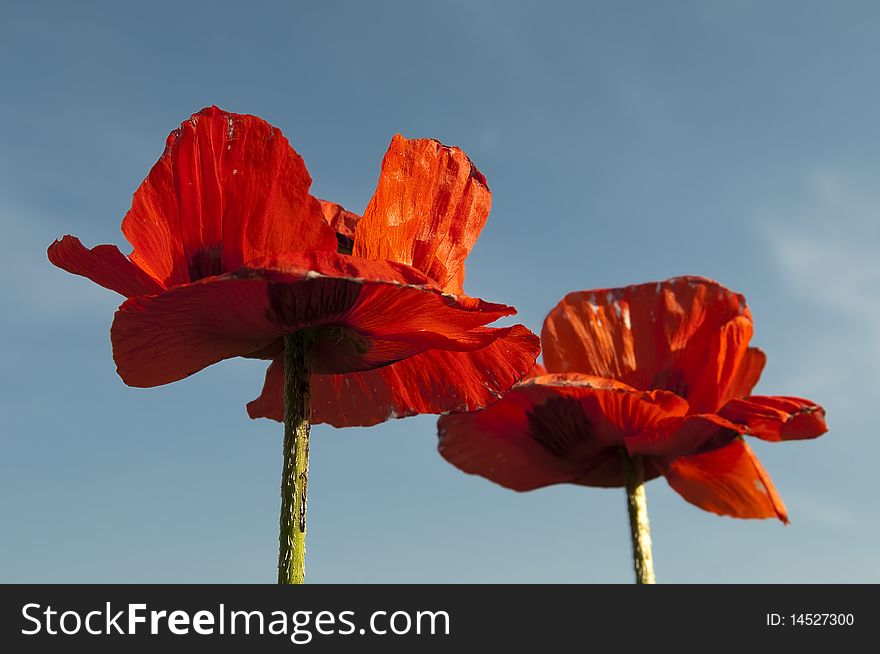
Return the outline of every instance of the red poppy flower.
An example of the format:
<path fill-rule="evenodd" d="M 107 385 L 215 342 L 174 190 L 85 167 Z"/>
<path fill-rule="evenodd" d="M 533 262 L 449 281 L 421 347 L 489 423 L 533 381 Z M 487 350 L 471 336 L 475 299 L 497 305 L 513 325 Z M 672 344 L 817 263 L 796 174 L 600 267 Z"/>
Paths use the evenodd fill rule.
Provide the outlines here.
<path fill-rule="evenodd" d="M 749 396 L 765 365 L 765 353 L 749 346 L 753 328 L 751 315 L 743 297 L 708 279 L 685 276 L 662 282 L 568 294 L 547 316 L 541 333 L 546 374 L 541 370 L 517 385 L 501 400 L 478 412 L 440 417 L 440 454 L 466 472 L 478 474 L 509 488 L 523 491 L 563 482 L 602 487 L 624 486 L 621 451 L 643 460 L 645 480 L 664 475 L 670 485 L 688 501 L 707 511 L 743 518 L 776 518 L 788 522 L 785 508 L 768 475 L 742 437 L 746 435 L 772 441 L 814 438 L 827 431 L 823 409 L 809 400 L 791 397 Z"/>
<path fill-rule="evenodd" d="M 129 297 L 117 311 L 110 334 L 119 375 L 130 386 L 150 387 L 177 381 L 223 359 L 238 356 L 272 360 L 262 395 L 247 407 L 251 416 L 283 417 L 280 353 L 284 334 L 309 329 L 315 334 L 311 380 L 313 421 L 341 426 L 374 424 L 389 418 L 417 413 L 475 409 L 489 403 L 527 373 L 538 353 L 538 338 L 522 326 L 489 328 L 484 325 L 516 312 L 512 307 L 486 302 L 463 295 L 464 261 L 487 219 L 491 196 L 485 180 L 462 151 L 431 140 L 394 138 L 384 160 L 377 190 L 362 218 L 309 195 L 311 180 L 303 161 L 277 129 L 255 116 L 231 114 L 212 106 L 194 115 L 170 135 L 164 152 L 136 193 L 121 228 L 134 249 L 128 258 L 110 244 L 88 249 L 70 235 L 49 246 L 50 262 Z"/>

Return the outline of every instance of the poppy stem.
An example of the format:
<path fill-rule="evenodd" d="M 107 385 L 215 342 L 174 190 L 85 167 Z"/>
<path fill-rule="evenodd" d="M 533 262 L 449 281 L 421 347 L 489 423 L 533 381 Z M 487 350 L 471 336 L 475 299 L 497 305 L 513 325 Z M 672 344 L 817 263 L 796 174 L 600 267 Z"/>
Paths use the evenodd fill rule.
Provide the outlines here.
<path fill-rule="evenodd" d="M 283 468 L 281 486 L 281 503 L 278 572 L 278 584 L 304 584 L 306 520 L 310 423 L 310 382 L 313 335 L 309 330 L 284 335 L 284 419 Z"/>
<path fill-rule="evenodd" d="M 621 454 L 626 489 L 634 568 L 637 584 L 652 584 L 656 583 L 653 564 L 651 539 L 644 482 L 644 464 L 641 456 L 631 457 L 623 450 Z"/>

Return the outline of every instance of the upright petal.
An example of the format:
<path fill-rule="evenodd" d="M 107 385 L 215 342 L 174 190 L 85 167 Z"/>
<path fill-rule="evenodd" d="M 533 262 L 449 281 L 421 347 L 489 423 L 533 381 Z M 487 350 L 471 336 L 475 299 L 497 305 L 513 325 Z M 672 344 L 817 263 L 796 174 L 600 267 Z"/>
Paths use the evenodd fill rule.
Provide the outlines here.
<path fill-rule="evenodd" d="M 671 462 L 665 473 L 668 484 L 686 500 L 702 509 L 718 514 L 741 518 L 776 518 L 788 524 L 787 511 L 768 474 L 752 451 L 742 439 L 736 439 L 726 446 L 712 451 L 692 456 L 678 458 Z"/>
<path fill-rule="evenodd" d="M 493 402 L 524 376 L 538 354 L 539 346 L 538 338 L 523 326 L 517 325 L 511 328 L 498 329 L 478 328 L 495 336 L 491 344 L 477 350 L 466 352 L 430 350 L 374 370 L 345 374 L 312 376 L 312 420 L 317 423 L 327 423 L 336 427 L 370 426 L 392 418 L 400 418 L 418 414 L 433 414 L 476 410 Z M 262 394 L 247 406 L 251 418 L 265 417 L 283 421 L 283 366 L 277 359 L 269 366 Z"/>
<path fill-rule="evenodd" d="M 99 245 L 89 249 L 85 248 L 78 238 L 68 235 L 52 243 L 48 249 L 48 258 L 51 263 L 71 273 L 83 276 L 104 287 L 128 297 L 162 292 L 164 288 L 159 282 L 141 269 L 121 253 L 115 245 Z"/>
<path fill-rule="evenodd" d="M 169 287 L 234 270 L 250 259 L 272 254 L 306 250 L 336 251 L 336 236 L 325 222 L 318 202 L 309 195 L 311 179 L 301 158 L 291 147 L 280 131 L 256 116 L 229 113 L 211 106 L 194 115 L 169 136 L 164 153 L 134 195 L 132 207 L 123 221 L 123 232 L 134 247 L 131 260 Z"/>
<path fill-rule="evenodd" d="M 766 354 L 761 349 L 754 347 L 748 347 L 738 367 L 728 391 L 727 396 L 722 399 L 722 404 L 728 400 L 736 398 L 741 398 L 750 395 L 753 389 L 758 382 L 767 360 Z"/>
<path fill-rule="evenodd" d="M 353 254 L 366 258 L 390 260 L 412 265 L 436 281 L 447 292 L 461 295 L 464 261 L 477 239 L 487 219 L 491 203 L 491 196 L 484 177 L 459 148 L 445 146 L 434 140 L 423 139 L 411 140 L 396 134 L 384 158 L 377 189 L 356 229 Z"/>
<path fill-rule="evenodd" d="M 747 425 L 747 434 L 769 441 L 799 440 L 816 438 L 827 431 L 824 408 L 808 400 L 796 397 L 768 396 L 751 396 L 743 399 L 732 400 L 720 411 L 721 415 L 733 422 Z"/>
<path fill-rule="evenodd" d="M 547 316 L 542 332 L 543 358 L 550 372 L 578 372 L 617 379 L 640 389 L 666 389 L 685 397 L 694 412 L 714 413 L 729 395 L 752 334 L 751 316 L 743 297 L 710 280 L 697 277 L 680 277 L 661 282 L 617 288 L 569 293 Z"/>

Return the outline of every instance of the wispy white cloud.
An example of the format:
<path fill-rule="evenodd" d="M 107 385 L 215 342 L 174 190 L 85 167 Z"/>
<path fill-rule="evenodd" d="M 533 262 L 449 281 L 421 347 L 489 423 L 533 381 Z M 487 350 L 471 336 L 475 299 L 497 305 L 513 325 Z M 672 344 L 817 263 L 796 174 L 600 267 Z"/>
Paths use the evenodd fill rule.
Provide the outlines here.
<path fill-rule="evenodd" d="M 880 264 L 877 259 L 880 242 L 880 187 L 876 183 L 878 176 L 874 171 L 853 171 L 826 169 L 814 170 L 805 175 L 799 200 L 787 206 L 760 211 L 760 224 L 774 256 L 782 281 L 812 312 L 813 319 L 793 326 L 800 332 L 815 330 L 821 338 L 822 346 L 797 374 L 811 378 L 810 385 L 829 390 L 860 388 L 874 396 L 878 388 L 876 370 L 880 363 Z"/>

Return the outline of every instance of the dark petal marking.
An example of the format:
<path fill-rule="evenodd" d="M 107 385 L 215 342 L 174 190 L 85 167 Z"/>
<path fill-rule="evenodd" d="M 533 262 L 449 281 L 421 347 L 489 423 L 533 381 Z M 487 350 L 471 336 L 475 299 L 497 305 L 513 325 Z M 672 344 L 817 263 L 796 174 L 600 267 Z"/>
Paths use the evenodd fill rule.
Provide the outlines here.
<path fill-rule="evenodd" d="M 577 400 L 566 398 L 552 398 L 530 410 L 527 416 L 529 437 L 551 453 L 561 458 L 567 458 L 577 446 L 586 444 L 593 440 L 593 428 Z"/>

